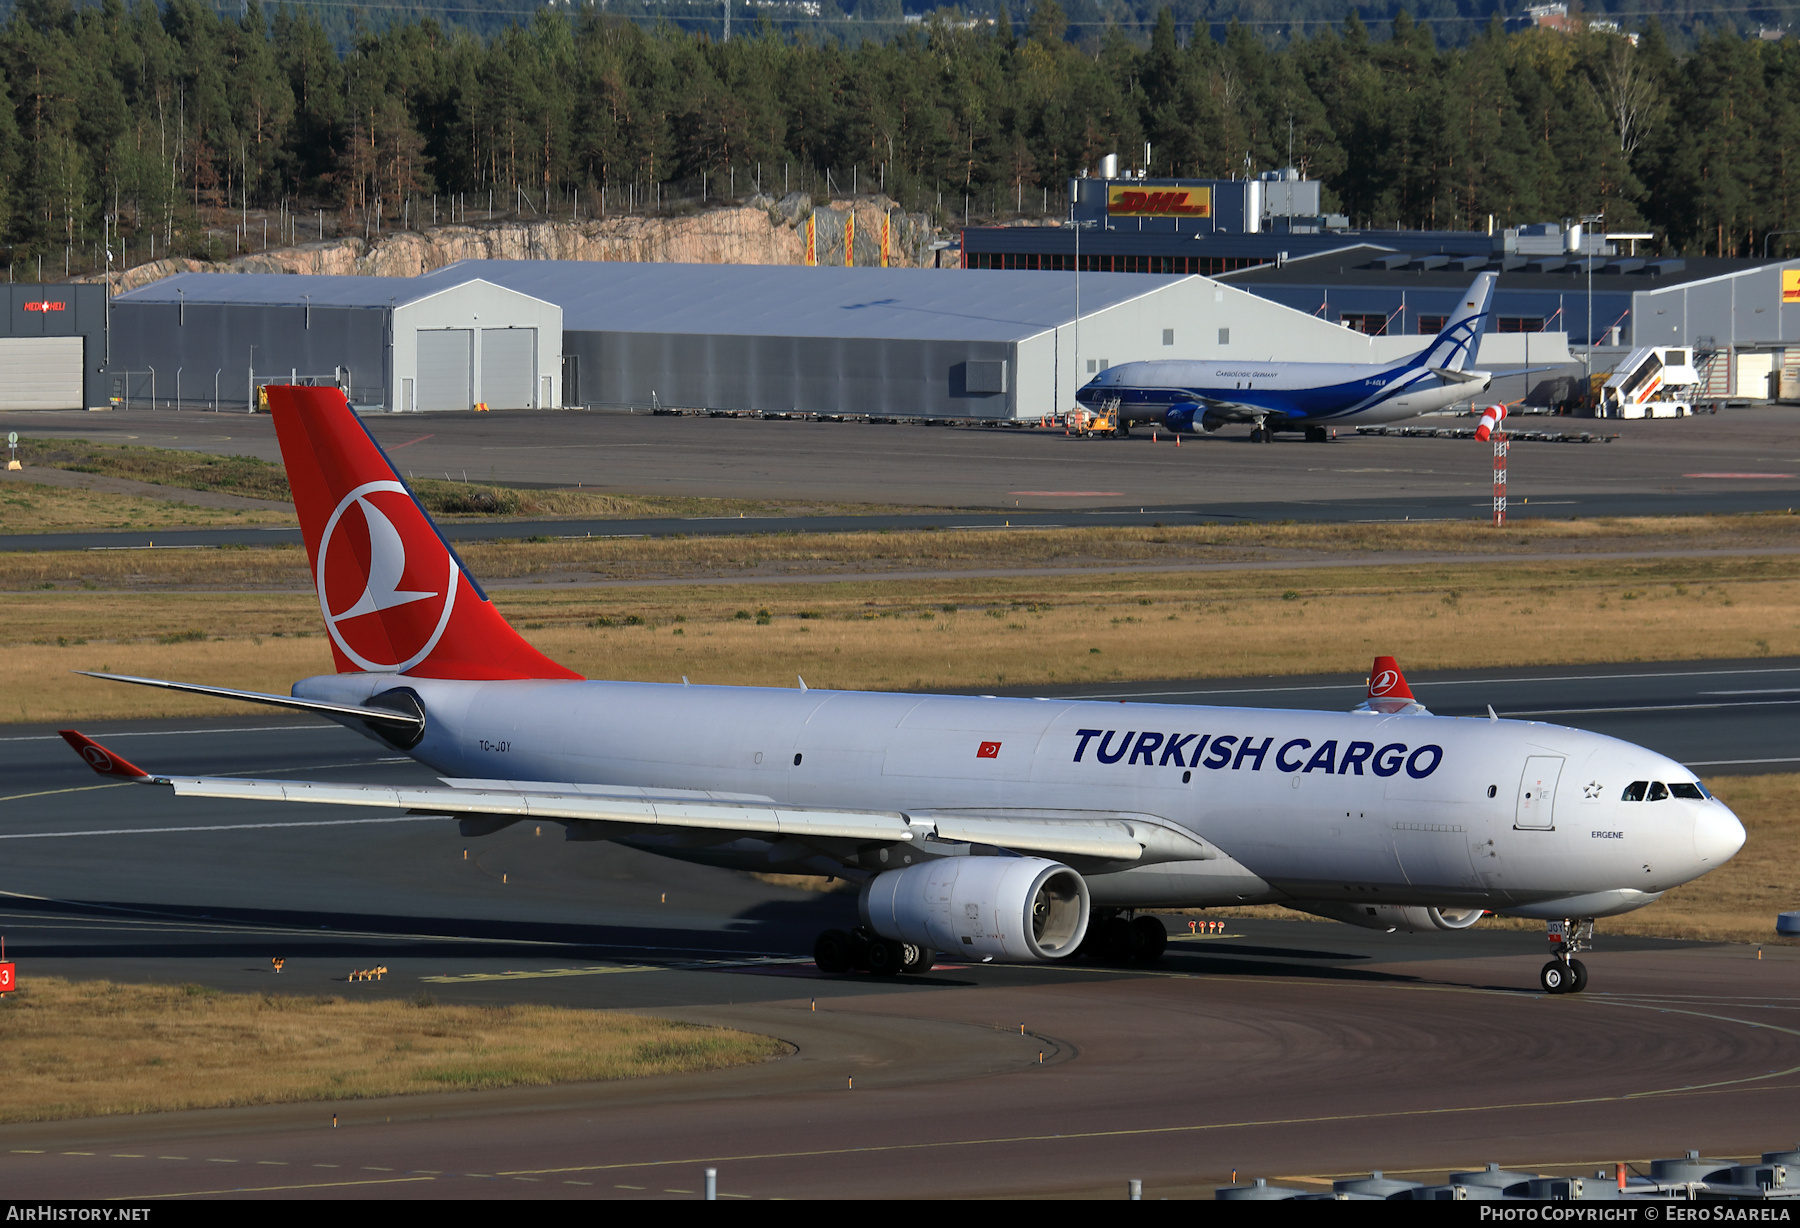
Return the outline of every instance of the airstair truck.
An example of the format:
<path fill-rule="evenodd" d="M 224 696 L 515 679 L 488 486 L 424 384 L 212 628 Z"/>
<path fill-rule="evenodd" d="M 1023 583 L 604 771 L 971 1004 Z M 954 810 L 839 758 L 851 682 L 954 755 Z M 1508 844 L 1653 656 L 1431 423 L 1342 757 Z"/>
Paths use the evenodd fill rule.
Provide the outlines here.
<path fill-rule="evenodd" d="M 1693 353 L 1690 349 L 1670 347 L 1641 347 L 1633 350 L 1605 381 L 1600 391 L 1599 416 L 1624 419 L 1682 417 L 1692 413 L 1693 397 L 1700 384 L 1700 374 L 1692 364 Z"/>

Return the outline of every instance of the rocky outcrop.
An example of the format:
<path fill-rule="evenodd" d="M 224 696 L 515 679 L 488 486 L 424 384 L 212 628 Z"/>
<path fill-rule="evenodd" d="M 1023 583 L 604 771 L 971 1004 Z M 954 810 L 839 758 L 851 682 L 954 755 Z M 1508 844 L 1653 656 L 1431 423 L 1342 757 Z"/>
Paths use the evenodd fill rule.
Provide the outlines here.
<path fill-rule="evenodd" d="M 511 221 L 401 232 L 370 242 L 354 237 L 315 242 L 213 262 L 184 258 L 160 259 L 111 276 L 117 294 L 184 272 L 263 273 L 413 277 L 462 260 L 482 259 L 767 264 L 799 265 L 807 262 L 807 219 L 812 216 L 818 264 L 845 264 L 844 238 L 852 233 L 855 265 L 880 264 L 880 239 L 884 217 L 889 228 L 889 266 L 928 267 L 932 262 L 932 230 L 924 214 L 902 214 L 891 200 L 880 196 L 838 201 L 816 208 L 808 197 L 795 193 L 779 201 L 757 196 L 746 204 L 673 217 L 620 216 L 582 221 Z M 98 276 L 75 280 L 100 281 Z"/>

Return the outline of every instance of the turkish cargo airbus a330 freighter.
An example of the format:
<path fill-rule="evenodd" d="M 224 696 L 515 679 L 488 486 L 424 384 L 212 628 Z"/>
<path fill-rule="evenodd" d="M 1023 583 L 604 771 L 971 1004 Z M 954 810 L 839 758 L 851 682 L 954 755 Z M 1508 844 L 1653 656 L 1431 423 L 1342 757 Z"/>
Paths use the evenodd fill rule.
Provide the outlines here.
<path fill-rule="evenodd" d="M 151 776 L 72 731 L 66 736 L 100 772 L 169 787 L 182 797 L 305 802 L 447 815 L 474 837 L 522 820 L 562 823 L 570 840 L 606 839 L 684 860 L 737 869 L 838 875 L 860 880 L 863 928 L 822 934 L 814 954 L 825 970 L 919 971 L 940 951 L 958 960 L 1155 959 L 1167 936 L 1149 909 L 1272 903 L 1379 930 L 1461 930 L 1489 911 L 1549 920 L 1554 957 L 1542 971 L 1546 990 L 1580 990 L 1592 919 L 1636 909 L 1731 858 L 1745 838 L 1737 818 L 1676 761 L 1609 737 L 1535 722 L 1434 717 L 1417 703 L 1389 659 L 1378 660 L 1366 701 L 1351 713 L 587 681 L 541 655 L 506 624 L 336 390 L 272 387 L 267 391 L 339 673 L 300 680 L 289 697 L 138 678 L 129 681 L 315 712 L 403 751 L 442 775 L 442 787 L 396 788 L 321 782 Z"/>
<path fill-rule="evenodd" d="M 1474 358 L 1491 306 L 1497 274 L 1479 274 L 1439 333 L 1415 356 L 1385 364 L 1204 360 L 1155 360 L 1124 363 L 1108 368 L 1076 392 L 1077 402 L 1094 411 L 1116 402 L 1121 421 L 1151 423 L 1175 432 L 1211 432 L 1228 423 L 1250 423 L 1253 441 L 1268 442 L 1275 431 L 1304 432 L 1308 440 L 1324 440 L 1331 428 L 1392 422 L 1448 408 L 1479 395 L 1492 384 L 1492 373 L 1465 369 Z"/>

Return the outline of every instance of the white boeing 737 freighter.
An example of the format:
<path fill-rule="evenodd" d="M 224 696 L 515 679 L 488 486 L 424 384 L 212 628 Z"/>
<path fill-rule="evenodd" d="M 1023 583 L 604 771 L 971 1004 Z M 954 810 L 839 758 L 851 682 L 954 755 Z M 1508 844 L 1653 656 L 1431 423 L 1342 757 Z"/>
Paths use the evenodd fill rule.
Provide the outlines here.
<path fill-rule="evenodd" d="M 1331 428 L 1392 422 L 1447 408 L 1481 394 L 1492 384 L 1492 373 L 1465 369 L 1473 359 L 1491 308 L 1497 273 L 1480 273 L 1441 330 L 1417 355 L 1387 364 L 1186 360 L 1158 360 L 1123 363 L 1103 371 L 1075 393 L 1079 404 L 1096 412 L 1115 402 L 1121 423 L 1146 422 L 1177 433 L 1211 432 L 1228 423 L 1251 423 L 1253 441 L 1268 442 L 1275 431 L 1303 431 L 1308 440 L 1324 440 Z"/>
<path fill-rule="evenodd" d="M 1593 919 L 1636 909 L 1732 858 L 1745 839 L 1740 822 L 1677 761 L 1610 737 L 1536 722 L 1434 717 L 1415 701 L 1391 658 L 1378 659 L 1364 704 L 1336 712 L 633 683 L 584 679 L 543 656 L 505 623 L 337 390 L 272 386 L 267 391 L 338 672 L 297 681 L 290 697 L 135 677 L 120 680 L 313 712 L 371 736 L 441 773 L 442 786 L 416 787 L 152 775 L 72 730 L 64 736 L 102 774 L 171 788 L 181 797 L 300 802 L 454 817 L 471 837 L 523 820 L 560 823 L 571 840 L 612 840 L 667 856 L 736 869 L 837 875 L 861 881 L 862 928 L 821 934 L 813 954 L 826 971 L 923 971 L 939 951 L 956 960 L 1156 959 L 1167 935 L 1150 910 L 1272 903 L 1378 930 L 1462 930 L 1488 912 L 1547 920 L 1553 955 L 1541 978 L 1551 993 L 1582 989 Z"/>

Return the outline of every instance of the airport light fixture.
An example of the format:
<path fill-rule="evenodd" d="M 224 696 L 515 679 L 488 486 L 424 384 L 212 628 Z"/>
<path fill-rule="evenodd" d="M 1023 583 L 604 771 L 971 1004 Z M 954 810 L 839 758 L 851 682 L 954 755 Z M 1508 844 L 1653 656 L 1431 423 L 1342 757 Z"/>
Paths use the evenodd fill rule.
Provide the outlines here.
<path fill-rule="evenodd" d="M 1076 368 L 1076 386 L 1078 390 L 1082 383 L 1081 377 L 1084 373 L 1081 367 L 1080 344 L 1080 328 L 1081 314 L 1079 286 L 1081 265 L 1079 242 L 1082 229 L 1098 227 L 1097 219 L 1078 219 L 1073 217 L 1073 205 L 1072 203 L 1070 225 L 1075 229 L 1075 277 L 1074 288 L 1075 304 L 1073 333 L 1074 337 L 1074 360 Z"/>
<path fill-rule="evenodd" d="M 1592 395 L 1592 351 L 1595 341 L 1593 334 L 1593 261 L 1590 254 L 1583 252 L 1587 283 L 1587 311 L 1585 357 L 1585 373 L 1587 385 L 1584 389 L 1584 398 Z M 1604 212 L 1582 216 L 1583 231 L 1580 240 L 1580 246 L 1587 247 L 1587 235 L 1604 220 Z"/>

